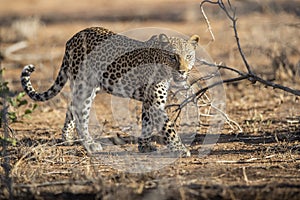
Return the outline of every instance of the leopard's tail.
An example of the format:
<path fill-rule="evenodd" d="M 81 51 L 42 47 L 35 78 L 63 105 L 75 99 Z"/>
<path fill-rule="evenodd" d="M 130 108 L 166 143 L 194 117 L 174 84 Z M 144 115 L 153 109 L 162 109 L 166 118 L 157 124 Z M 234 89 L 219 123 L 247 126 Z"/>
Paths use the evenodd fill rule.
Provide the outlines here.
<path fill-rule="evenodd" d="M 35 70 L 35 67 L 32 65 L 28 65 L 24 67 L 24 68 L 21 75 L 21 83 L 24 90 L 30 98 L 36 101 L 45 101 L 50 99 L 57 95 L 62 89 L 66 83 L 68 79 L 67 75 L 64 69 L 62 67 L 56 79 L 54 84 L 46 91 L 42 93 L 38 93 L 33 87 L 30 78 L 31 73 Z"/>

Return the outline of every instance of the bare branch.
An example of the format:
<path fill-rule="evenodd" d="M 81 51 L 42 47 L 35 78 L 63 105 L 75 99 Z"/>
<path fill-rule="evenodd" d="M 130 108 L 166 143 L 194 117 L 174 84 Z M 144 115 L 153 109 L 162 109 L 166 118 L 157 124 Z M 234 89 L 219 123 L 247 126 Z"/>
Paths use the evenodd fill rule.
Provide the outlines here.
<path fill-rule="evenodd" d="M 217 107 L 212 104 L 211 106 L 221 114 L 221 116 L 225 118 L 227 123 L 231 128 L 233 130 L 237 130 L 233 127 L 236 126 L 238 130 L 238 133 L 242 133 L 243 131 L 243 130 L 239 124 L 235 121 L 230 118 L 226 113 Z"/>
<path fill-rule="evenodd" d="M 225 65 L 217 64 L 208 62 L 205 60 L 201 59 L 198 61 L 207 66 L 219 68 L 217 69 L 224 69 L 235 72 L 236 73 L 241 76 L 247 75 L 246 74 L 236 69 L 229 67 Z"/>
<path fill-rule="evenodd" d="M 248 62 L 246 57 L 240 44 L 240 41 L 237 29 L 236 9 L 232 7 L 230 0 L 227 0 L 227 2 L 228 6 L 225 5 L 222 0 L 214 1 L 205 0 L 200 3 L 201 10 L 202 9 L 204 4 L 207 3 L 215 5 L 217 5 L 223 10 L 227 17 L 231 20 L 235 38 L 239 53 L 247 70 L 247 72 L 243 72 L 228 66 L 224 65 L 219 65 L 207 62 L 205 60 L 201 60 L 199 61 L 206 65 L 212 67 L 216 67 L 219 69 L 229 70 L 236 73 L 238 77 L 225 80 L 221 83 L 221 81 L 217 82 L 198 91 L 195 94 L 184 101 L 183 106 L 191 100 L 189 98 L 193 99 L 197 96 L 201 94 L 211 88 L 221 84 L 224 83 L 234 82 L 242 80 L 247 79 L 253 83 L 253 84 L 257 82 L 275 89 L 279 89 L 295 95 L 300 96 L 300 90 L 293 89 L 285 86 L 268 81 L 258 76 L 253 73 L 250 65 Z M 204 17 L 207 18 L 206 14 Z"/>
<path fill-rule="evenodd" d="M 233 29 L 234 31 L 234 38 L 235 36 L 237 46 L 240 54 L 249 74 L 253 74 L 251 68 L 249 64 L 241 47 L 240 42 L 240 41 L 237 29 L 237 25 L 236 10 L 237 9 L 233 8 L 230 2 L 230 0 L 228 0 L 229 8 L 230 8 L 230 12 L 228 10 L 224 4 L 222 0 L 219 0 L 218 3 L 220 7 L 225 13 L 227 17 L 231 20 Z M 230 13 L 231 12 L 231 15 Z"/>
<path fill-rule="evenodd" d="M 241 78 L 242 79 L 237 79 L 235 78 L 231 79 L 224 80 L 223 82 L 226 83 L 235 82 L 239 80 L 248 79 L 248 80 L 251 79 L 251 81 L 254 85 L 255 82 L 259 82 L 269 87 L 271 87 L 274 89 L 279 89 L 290 93 L 295 95 L 300 96 L 300 90 L 292 89 L 288 87 L 280 85 L 270 81 L 268 81 L 254 74 L 251 74 L 239 71 L 239 70 L 229 67 L 225 65 L 219 65 L 212 63 L 206 62 L 208 61 L 201 60 L 202 63 L 206 65 L 211 67 L 215 67 L 221 69 L 229 70 L 234 72 L 240 76 L 237 78 Z"/>
<path fill-rule="evenodd" d="M 256 81 L 261 83 L 265 85 L 273 88 L 274 89 L 279 89 L 295 95 L 300 96 L 300 90 L 292 89 L 288 87 L 280 85 L 281 84 L 277 84 L 263 79 L 255 75 L 252 75 L 251 77 L 253 81 Z"/>
<path fill-rule="evenodd" d="M 240 81 L 249 78 L 249 76 L 248 74 L 244 74 L 246 75 L 234 78 L 223 80 L 216 82 L 203 88 L 199 90 L 195 93 L 193 95 L 189 96 L 183 101 L 179 104 L 173 104 L 166 106 L 166 108 L 174 106 L 175 106 L 179 107 L 174 111 L 179 111 L 177 110 L 181 109 L 189 103 L 195 101 L 193 100 L 198 99 L 202 97 L 202 95 L 210 89 L 215 87 L 219 85 L 222 85 L 223 83 L 227 83 Z"/>
<path fill-rule="evenodd" d="M 205 2 L 204 0 L 202 3 L 201 1 L 200 7 L 202 14 L 205 19 L 207 26 L 209 32 L 212 38 L 212 41 L 215 41 L 215 36 L 214 35 L 209 21 L 203 8 L 203 6 Z"/>

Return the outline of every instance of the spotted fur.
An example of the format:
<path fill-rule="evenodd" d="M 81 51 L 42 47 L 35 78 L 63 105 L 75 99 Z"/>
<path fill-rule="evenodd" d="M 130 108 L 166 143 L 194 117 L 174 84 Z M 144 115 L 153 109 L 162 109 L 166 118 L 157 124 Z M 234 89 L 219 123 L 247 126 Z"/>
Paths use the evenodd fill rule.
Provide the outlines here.
<path fill-rule="evenodd" d="M 142 111 L 142 134 L 138 141 L 138 148 L 140 152 L 147 152 L 156 150 L 151 144 L 150 137 L 155 127 L 163 136 L 166 144 L 171 151 L 179 151 L 184 155 L 189 156 L 190 152 L 182 143 L 174 128 L 174 124 L 169 119 L 164 109 L 170 82 L 172 79 L 177 82 L 184 82 L 195 60 L 195 51 L 199 38 L 196 34 L 188 40 L 175 37 L 167 37 L 165 34 L 155 35 L 146 41 L 138 41 L 115 33 L 107 29 L 99 27 L 95 27 L 82 30 L 73 36 L 67 43 L 64 58 L 58 75 L 53 85 L 46 91 L 42 93 L 36 92 L 31 83 L 30 76 L 35 68 L 32 64 L 24 67 L 21 76 L 21 82 L 24 90 L 30 98 L 36 101 L 45 101 L 50 99 L 57 95 L 62 89 L 69 79 L 72 95 L 72 99 L 66 114 L 66 118 L 63 130 L 63 139 L 71 143 L 75 138 L 74 131 L 75 127 L 84 146 L 89 153 L 97 152 L 102 150 L 102 146 L 93 140 L 88 131 L 88 125 L 90 109 L 94 98 L 97 92 L 101 90 L 114 95 L 135 99 L 143 102 Z"/>

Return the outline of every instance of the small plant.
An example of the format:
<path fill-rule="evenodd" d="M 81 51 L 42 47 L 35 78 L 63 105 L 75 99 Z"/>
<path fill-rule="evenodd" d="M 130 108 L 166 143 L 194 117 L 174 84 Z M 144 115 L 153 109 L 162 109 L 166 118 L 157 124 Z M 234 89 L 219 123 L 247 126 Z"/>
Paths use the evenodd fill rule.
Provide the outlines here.
<path fill-rule="evenodd" d="M 9 87 L 8 86 L 8 82 L 2 80 L 2 78 L 1 78 L 0 83 L 0 100 L 1 98 L 0 104 L 1 108 L 0 113 L 1 113 L 0 118 L 0 127 L 4 126 L 3 116 L 6 115 L 8 121 L 5 123 L 12 123 L 16 122 L 24 117 L 28 117 L 37 107 L 37 104 L 29 105 L 27 100 L 24 99 L 25 93 L 25 92 L 16 93 L 16 92 L 11 91 Z M 21 112 L 20 109 L 22 107 L 27 106 L 26 110 Z M 3 69 L 0 69 L 0 78 L 3 74 Z"/>
<path fill-rule="evenodd" d="M 25 111 L 20 114 L 19 114 L 18 110 L 20 107 L 28 105 L 28 101 L 22 98 L 25 96 L 25 92 L 21 92 L 16 95 L 16 96 L 12 98 L 8 98 L 8 102 L 12 111 L 7 112 L 9 119 L 13 122 L 17 122 L 17 120 L 21 118 L 22 119 L 23 117 L 27 117 L 37 108 L 37 104 L 33 104 L 33 106 L 29 106 Z"/>
<path fill-rule="evenodd" d="M 2 143 L 7 143 L 13 145 L 11 146 L 16 146 L 17 142 L 16 139 L 12 138 L 8 138 L 0 136 L 0 143 L 1 141 L 0 145 Z M 3 146 L 2 144 L 1 146 Z"/>

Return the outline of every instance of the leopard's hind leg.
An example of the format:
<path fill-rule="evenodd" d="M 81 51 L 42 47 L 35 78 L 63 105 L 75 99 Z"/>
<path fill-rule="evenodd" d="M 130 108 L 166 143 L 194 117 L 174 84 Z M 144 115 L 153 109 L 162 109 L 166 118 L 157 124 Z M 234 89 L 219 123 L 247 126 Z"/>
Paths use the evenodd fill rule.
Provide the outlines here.
<path fill-rule="evenodd" d="M 78 139 L 78 135 L 76 131 L 76 127 L 75 120 L 72 113 L 72 105 L 69 105 L 67 111 L 64 126 L 62 130 L 62 140 L 68 145 L 73 145 L 76 140 Z M 96 88 L 96 95 L 101 90 L 100 88 Z"/>
<path fill-rule="evenodd" d="M 88 81 L 82 81 L 75 86 L 73 91 L 75 91 L 73 95 L 72 102 L 72 111 L 75 121 L 76 125 L 76 129 L 78 133 L 80 139 L 83 145 L 89 154 L 92 154 L 98 152 L 102 150 L 102 147 L 100 143 L 96 142 L 90 134 L 88 129 L 89 121 L 90 110 L 92 105 L 93 100 L 96 95 L 97 88 L 94 87 L 89 84 Z"/>
<path fill-rule="evenodd" d="M 73 105 L 69 105 L 68 109 L 67 110 L 64 126 L 62 130 L 62 137 L 63 141 L 65 141 L 67 145 L 72 145 L 77 138 L 76 135 L 77 134 L 75 128 L 76 130 L 75 120 L 72 113 L 71 106 Z"/>

